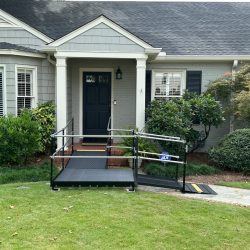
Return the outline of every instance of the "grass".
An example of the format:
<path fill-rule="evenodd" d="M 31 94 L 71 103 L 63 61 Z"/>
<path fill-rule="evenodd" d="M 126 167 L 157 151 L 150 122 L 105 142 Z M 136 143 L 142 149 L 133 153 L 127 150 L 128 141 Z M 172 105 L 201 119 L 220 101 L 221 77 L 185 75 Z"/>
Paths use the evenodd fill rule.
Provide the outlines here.
<path fill-rule="evenodd" d="M 166 164 L 164 167 L 164 164 L 156 163 L 149 163 L 144 166 L 144 172 L 151 175 L 160 176 L 175 177 L 176 171 L 176 164 Z M 187 176 L 200 175 L 212 175 L 217 174 L 221 172 L 220 170 L 212 166 L 205 164 L 191 163 L 191 162 L 187 164 L 186 173 Z M 183 166 L 179 166 L 179 176 L 181 177 L 183 174 Z"/>
<path fill-rule="evenodd" d="M 219 182 L 218 185 L 220 185 L 230 187 L 240 188 L 245 189 L 249 189 L 250 191 L 250 182 L 245 182 L 241 181 L 243 182 Z"/>
<path fill-rule="evenodd" d="M 81 249 L 116 249 L 158 249 L 249 249 L 250 241 L 249 235 L 250 227 L 250 212 L 249 208 L 179 198 L 162 194 L 142 192 L 128 193 L 121 189 L 98 189 L 94 188 L 88 189 L 82 188 L 77 189 L 69 188 L 56 192 L 51 191 L 47 183 L 29 183 L 1 185 L 0 192 L 0 249 L 6 250 L 13 249 L 58 249 L 62 250 Z"/>
<path fill-rule="evenodd" d="M 20 167 L 0 167 L 0 184 L 3 184 L 17 182 L 25 182 L 34 181 L 32 182 L 49 180 L 50 178 L 50 165 L 47 161 L 42 163 L 30 166 Z M 54 174 L 58 171 L 55 167 L 54 169 Z"/>

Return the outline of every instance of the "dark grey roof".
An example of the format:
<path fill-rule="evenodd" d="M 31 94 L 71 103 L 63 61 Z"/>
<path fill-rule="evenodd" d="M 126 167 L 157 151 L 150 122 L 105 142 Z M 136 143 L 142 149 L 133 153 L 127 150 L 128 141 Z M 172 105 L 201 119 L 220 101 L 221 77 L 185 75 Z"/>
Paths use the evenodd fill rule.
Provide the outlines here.
<path fill-rule="evenodd" d="M 32 0 L 0 0 L 0 8 L 40 31 L 53 39 L 57 39 L 96 18 L 101 15 L 104 15 L 124 28 L 155 47 L 161 47 L 167 54 L 178 55 L 237 55 L 250 54 L 250 3 L 228 3 L 166 2 L 83 2 Z"/>
<path fill-rule="evenodd" d="M 30 52 L 37 53 L 40 51 L 33 49 L 29 48 L 22 46 L 21 46 L 14 44 L 4 42 L 0 42 L 0 50 L 7 49 L 17 50 L 21 51 Z"/>

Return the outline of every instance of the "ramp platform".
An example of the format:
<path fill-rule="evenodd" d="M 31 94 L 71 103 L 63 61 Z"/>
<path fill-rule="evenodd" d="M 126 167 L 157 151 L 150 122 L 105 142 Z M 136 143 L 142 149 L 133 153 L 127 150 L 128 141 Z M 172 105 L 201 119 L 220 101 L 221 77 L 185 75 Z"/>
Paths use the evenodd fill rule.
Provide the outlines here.
<path fill-rule="evenodd" d="M 120 169 L 109 169 L 107 166 L 107 158 L 94 158 L 100 156 L 106 156 L 108 152 L 104 151 L 76 151 L 71 155 L 79 157 L 84 156 L 93 156 L 93 158 L 70 158 L 66 166 L 53 180 L 53 188 L 57 187 L 68 186 L 111 186 L 130 187 L 134 188 L 135 184 L 134 174 L 132 169 L 128 168 Z"/>

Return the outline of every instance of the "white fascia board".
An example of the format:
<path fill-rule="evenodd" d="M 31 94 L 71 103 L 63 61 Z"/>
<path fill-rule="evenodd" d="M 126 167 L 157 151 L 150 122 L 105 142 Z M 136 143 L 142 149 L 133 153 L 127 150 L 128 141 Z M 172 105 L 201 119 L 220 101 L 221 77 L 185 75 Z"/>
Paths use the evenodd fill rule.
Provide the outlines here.
<path fill-rule="evenodd" d="M 41 32 L 33 28 L 20 20 L 9 14 L 1 9 L 0 10 L 0 17 L 3 17 L 6 21 L 10 22 L 14 25 L 18 27 L 20 27 L 24 29 L 32 34 L 37 37 L 44 41 L 44 42 L 49 43 L 53 41 L 54 40 L 50 38 Z"/>
<path fill-rule="evenodd" d="M 157 54 L 157 55 L 161 52 L 162 48 L 146 48 L 145 51 L 146 54 Z"/>
<path fill-rule="evenodd" d="M 62 37 L 55 41 L 50 43 L 49 46 L 53 46 L 55 47 L 59 46 L 72 39 L 76 37 L 94 27 L 98 25 L 99 24 L 103 23 L 105 24 L 116 31 L 122 35 L 126 37 L 137 44 L 146 49 L 152 49 L 153 47 L 139 38 L 129 32 L 117 24 L 113 22 L 104 16 L 101 16 L 81 27 Z"/>
<path fill-rule="evenodd" d="M 143 53 L 132 53 L 106 52 L 89 52 L 91 53 L 85 52 L 56 52 L 55 55 L 56 58 L 107 58 L 126 59 L 146 59 L 149 57 Z"/>
<path fill-rule="evenodd" d="M 0 50 L 0 55 L 7 55 L 20 56 L 29 57 L 42 58 L 46 58 L 46 55 L 45 54 L 29 52 L 22 51 L 16 50 Z"/>
<path fill-rule="evenodd" d="M 242 60 L 246 60 L 246 61 L 250 60 L 250 55 L 213 55 L 215 56 L 207 55 L 168 55 L 160 54 L 152 61 L 153 63 L 155 62 L 174 61 L 223 61 Z"/>

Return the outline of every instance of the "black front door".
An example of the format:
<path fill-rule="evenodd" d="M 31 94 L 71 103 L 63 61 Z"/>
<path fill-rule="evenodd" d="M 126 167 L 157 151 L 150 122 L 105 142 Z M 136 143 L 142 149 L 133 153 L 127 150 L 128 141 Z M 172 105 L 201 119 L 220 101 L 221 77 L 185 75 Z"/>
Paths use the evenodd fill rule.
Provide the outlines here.
<path fill-rule="evenodd" d="M 109 118 L 111 114 L 111 73 L 107 72 L 84 72 L 83 75 L 83 134 L 99 135 L 103 135 L 107 134 L 107 127 Z"/>

